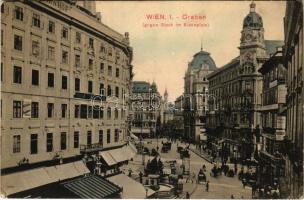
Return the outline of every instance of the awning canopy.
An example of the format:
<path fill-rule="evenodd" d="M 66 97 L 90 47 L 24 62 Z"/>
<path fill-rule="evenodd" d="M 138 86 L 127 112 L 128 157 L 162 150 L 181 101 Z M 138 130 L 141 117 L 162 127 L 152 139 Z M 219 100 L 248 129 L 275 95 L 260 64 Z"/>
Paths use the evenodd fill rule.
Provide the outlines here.
<path fill-rule="evenodd" d="M 130 178 L 124 174 L 120 174 L 118 175 L 112 176 L 107 179 L 123 188 L 123 190 L 121 198 L 126 199 L 145 199 L 146 197 L 146 189 L 143 185 L 131 178 Z M 148 188 L 148 189 L 147 193 L 148 197 L 154 194 L 156 192 L 151 189 Z"/>
<path fill-rule="evenodd" d="M 92 176 L 81 177 L 61 184 L 70 191 L 81 198 L 86 199 L 101 199 L 115 197 L 122 191 L 122 188 L 115 184 L 99 176 L 94 175 L 90 175 Z"/>
<path fill-rule="evenodd" d="M 130 137 L 135 140 L 139 140 L 139 138 L 135 135 L 132 133 L 131 132 Z"/>
<path fill-rule="evenodd" d="M 41 186 L 58 181 L 59 180 L 63 180 L 79 176 L 90 172 L 82 161 L 76 161 L 76 162 L 59 165 L 48 167 L 44 167 L 36 169 L 28 170 L 5 175 L 1 176 L 1 190 L 4 194 L 6 196 L 20 192 L 28 190 Z"/>
<path fill-rule="evenodd" d="M 115 165 L 115 164 L 129 160 L 135 156 L 136 152 L 130 145 L 126 146 L 123 146 L 123 147 L 111 150 L 100 152 L 99 155 L 102 156 L 102 157 L 109 167 L 110 166 Z"/>

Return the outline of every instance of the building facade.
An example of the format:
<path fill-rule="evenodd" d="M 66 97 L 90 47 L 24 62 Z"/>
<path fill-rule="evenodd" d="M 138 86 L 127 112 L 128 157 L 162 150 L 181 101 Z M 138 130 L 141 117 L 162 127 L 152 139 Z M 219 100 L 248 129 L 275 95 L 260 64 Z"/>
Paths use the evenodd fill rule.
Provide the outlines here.
<path fill-rule="evenodd" d="M 75 3 L 75 1 L 14 1 L 1 4 L 1 119 L 1 169 L 3 169 L 53 160 L 59 158 L 65 159 L 93 151 L 125 144 L 125 135 L 127 127 L 126 120 L 128 109 L 122 109 L 127 103 L 123 95 L 129 93 L 132 76 L 132 49 L 129 45 L 128 33 L 122 35 L 102 23 L 100 17 L 100 13 L 96 13 L 95 2 L 84 1 Z"/>
<path fill-rule="evenodd" d="M 287 69 L 287 114 L 286 137 L 286 167 L 286 173 L 287 181 L 286 186 L 289 191 L 289 198 L 298 198 L 303 197 L 303 144 L 304 122 L 303 114 L 304 110 L 303 95 L 304 97 L 304 79 L 303 58 L 304 60 L 303 51 L 303 2 L 298 0 L 296 1 L 287 2 L 286 12 L 284 19 L 285 45 L 284 52 L 285 62 L 285 66 Z"/>
<path fill-rule="evenodd" d="M 208 108 L 207 102 L 208 96 L 207 97 L 208 89 L 208 84 L 207 75 L 217 69 L 214 61 L 208 52 L 202 50 L 194 55 L 192 61 L 188 63 L 188 68 L 185 74 L 184 81 L 183 109 L 184 119 L 184 124 L 185 138 L 190 141 L 194 141 L 198 142 L 201 134 L 205 134 L 206 116 L 206 112 Z"/>
<path fill-rule="evenodd" d="M 132 81 L 132 94 L 130 100 L 131 100 L 130 107 L 131 133 L 136 136 L 144 138 L 151 137 L 155 137 L 157 132 L 160 127 L 161 116 L 162 104 L 162 100 L 160 95 L 157 89 L 155 82 L 151 84 L 145 81 Z"/>
<path fill-rule="evenodd" d="M 280 41 L 264 40 L 264 30 L 262 18 L 255 10 L 255 2 L 250 3 L 250 12 L 244 19 L 240 42 L 240 55 L 227 64 L 212 73 L 207 77 L 209 81 L 209 94 L 212 98 L 209 99 L 208 128 L 210 134 L 208 135 L 220 149 L 228 148 L 230 157 L 235 157 L 245 159 L 251 158 L 253 152 L 259 149 L 259 143 L 256 139 L 256 133 L 259 129 L 260 123 L 260 115 L 259 110 L 261 105 L 262 77 L 258 70 L 268 57 L 272 53 L 276 50 L 276 46 L 282 46 L 284 42 Z M 226 139 L 221 141 L 221 145 L 217 141 L 220 137 Z"/>
<path fill-rule="evenodd" d="M 282 48 L 279 48 L 262 66 L 259 70 L 263 77 L 262 101 L 262 105 L 260 109 L 261 115 L 261 134 L 259 139 L 261 143 L 261 148 L 259 152 L 258 185 L 265 187 L 269 185 L 274 185 L 275 182 L 281 190 L 281 195 L 284 195 L 281 186 L 285 179 L 284 174 L 284 165 L 285 165 L 283 157 L 284 141 L 286 125 L 286 102 L 287 86 L 286 88 L 287 71 L 283 64 Z"/>

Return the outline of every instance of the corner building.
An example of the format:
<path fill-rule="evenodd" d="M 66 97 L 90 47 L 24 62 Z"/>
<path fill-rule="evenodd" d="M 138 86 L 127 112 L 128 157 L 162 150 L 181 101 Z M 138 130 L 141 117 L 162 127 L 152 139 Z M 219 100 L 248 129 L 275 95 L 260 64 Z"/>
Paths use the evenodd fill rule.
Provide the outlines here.
<path fill-rule="evenodd" d="M 217 69 L 214 61 L 210 55 L 210 53 L 205 51 L 201 47 L 201 51 L 200 51 L 194 55 L 192 61 L 188 63 L 188 68 L 185 74 L 184 81 L 184 93 L 182 97 L 181 101 L 183 105 L 184 125 L 184 129 L 185 133 L 184 137 L 188 140 L 198 142 L 200 139 L 200 134 L 205 135 L 206 117 L 206 113 L 208 109 L 208 84 L 207 75 L 211 73 Z"/>
<path fill-rule="evenodd" d="M 208 136 L 212 138 L 211 142 L 219 146 L 217 147 L 228 152 L 227 157 L 239 159 L 250 159 L 254 152 L 260 148 L 260 143 L 259 138 L 256 133 L 260 130 L 260 113 L 262 85 L 263 84 L 262 75 L 257 71 L 261 66 L 269 57 L 269 55 L 275 52 L 277 46 L 283 46 L 283 41 L 264 40 L 264 30 L 262 18 L 255 10 L 256 5 L 253 1 L 250 5 L 250 11 L 243 21 L 243 27 L 241 34 L 239 50 L 241 54 L 225 65 L 212 73 L 208 75 L 209 87 L 209 94 L 214 98 L 210 100 L 207 127 L 209 132 Z"/>
<path fill-rule="evenodd" d="M 120 109 L 129 102 L 122 97 L 130 92 L 130 85 L 132 77 L 132 49 L 129 45 L 128 33 L 122 35 L 102 23 L 94 1 L 26 1 L 5 2 L 1 6 L 1 87 L 1 170 L 5 169 L 54 160 L 58 158 L 64 159 L 124 144 L 127 125 L 126 118 L 128 110 Z M 96 97 L 94 108 L 91 99 L 99 94 L 103 97 Z M 117 104 L 116 108 L 108 103 L 114 99 Z"/>

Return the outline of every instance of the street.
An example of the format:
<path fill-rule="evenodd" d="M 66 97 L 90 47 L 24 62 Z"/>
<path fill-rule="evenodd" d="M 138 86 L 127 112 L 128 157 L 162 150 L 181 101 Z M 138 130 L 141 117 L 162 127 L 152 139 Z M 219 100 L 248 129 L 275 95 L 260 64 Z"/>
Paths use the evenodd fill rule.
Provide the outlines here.
<path fill-rule="evenodd" d="M 246 186 L 244 189 L 241 181 L 238 180 L 237 176 L 232 177 L 227 177 L 222 174 L 215 178 L 210 175 L 210 171 L 213 166 L 214 165 L 210 163 L 196 154 L 190 151 L 190 174 L 195 173 L 196 178 L 200 168 L 205 165 L 207 170 L 206 175 L 209 182 L 209 190 L 207 193 L 205 184 L 197 184 L 195 180 L 194 183 L 188 182 L 187 184 L 186 181 L 187 177 L 184 177 L 184 192 L 189 192 L 191 198 L 214 198 L 218 199 L 231 198 L 231 194 L 235 198 L 242 198 L 249 199 L 252 197 L 251 188 Z M 143 170 L 142 159 L 142 155 L 137 154 L 131 162 L 127 165 L 123 167 L 123 172 L 127 174 L 130 168 L 132 170 L 132 178 L 139 181 L 138 176 L 139 172 Z M 178 152 L 177 154 L 177 143 L 172 142 L 172 146 L 171 150 L 167 153 L 160 153 L 160 159 L 164 162 L 171 160 L 177 160 L 177 173 L 179 173 L 179 166 L 183 163 Z M 150 150 L 157 147 L 157 139 L 143 139 L 144 146 L 149 148 Z M 161 151 L 162 141 L 166 142 L 166 139 L 158 139 L 159 152 Z M 148 159 L 152 160 L 153 157 L 145 156 L 145 165 L 148 161 Z M 184 144 L 178 143 L 179 146 L 187 146 Z"/>

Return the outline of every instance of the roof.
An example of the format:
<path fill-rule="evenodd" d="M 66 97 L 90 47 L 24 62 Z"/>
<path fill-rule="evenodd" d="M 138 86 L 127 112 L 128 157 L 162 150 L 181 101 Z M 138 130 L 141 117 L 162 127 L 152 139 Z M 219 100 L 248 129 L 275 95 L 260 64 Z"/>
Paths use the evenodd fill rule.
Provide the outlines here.
<path fill-rule="evenodd" d="M 133 85 L 132 90 L 133 93 L 149 93 L 149 89 L 153 89 L 152 90 L 153 93 L 157 92 L 157 87 L 154 81 L 151 85 L 149 82 L 143 81 L 133 81 Z"/>
<path fill-rule="evenodd" d="M 210 55 L 210 53 L 202 50 L 200 51 L 194 55 L 192 60 L 189 64 L 189 67 L 191 67 L 191 69 L 201 69 L 204 64 L 208 65 L 208 70 L 213 70 L 217 69 L 214 61 Z"/>
<path fill-rule="evenodd" d="M 238 57 L 233 58 L 230 62 L 226 64 L 222 67 L 218 68 L 213 72 L 207 75 L 207 79 L 210 80 L 210 78 L 211 78 L 220 72 L 226 70 L 226 69 L 238 64 L 239 64 L 240 60 L 240 56 L 236 56 Z"/>
<path fill-rule="evenodd" d="M 1 190 L 6 196 L 35 188 L 61 180 L 65 180 L 71 178 L 73 178 L 90 172 L 82 161 L 77 161 L 75 162 L 48 167 L 45 167 L 13 173 L 7 175 L 1 176 Z"/>
<path fill-rule="evenodd" d="M 134 199 L 145 199 L 146 197 L 146 190 L 144 186 L 138 182 L 131 178 L 130 178 L 124 174 L 120 174 L 118 175 L 112 176 L 107 179 L 123 188 L 122 198 L 125 199 L 131 198 Z M 147 195 L 148 197 L 155 193 L 153 190 L 148 188 Z"/>
<path fill-rule="evenodd" d="M 277 47 L 281 47 L 284 46 L 284 41 L 280 40 L 265 40 L 265 46 L 267 54 L 270 55 L 274 54 L 277 50 Z"/>
<path fill-rule="evenodd" d="M 88 199 L 99 199 L 112 197 L 115 195 L 119 194 L 122 190 L 122 188 L 115 184 L 102 177 L 95 175 L 91 175 L 89 176 L 81 177 L 61 184 L 70 191 L 78 196 L 78 197 Z"/>
<path fill-rule="evenodd" d="M 250 5 L 250 13 L 244 18 L 243 23 L 243 28 L 248 28 L 246 27 L 254 28 L 258 28 L 258 29 L 263 27 L 263 22 L 261 16 L 257 13 L 255 11 L 255 4 L 253 1 Z"/>

